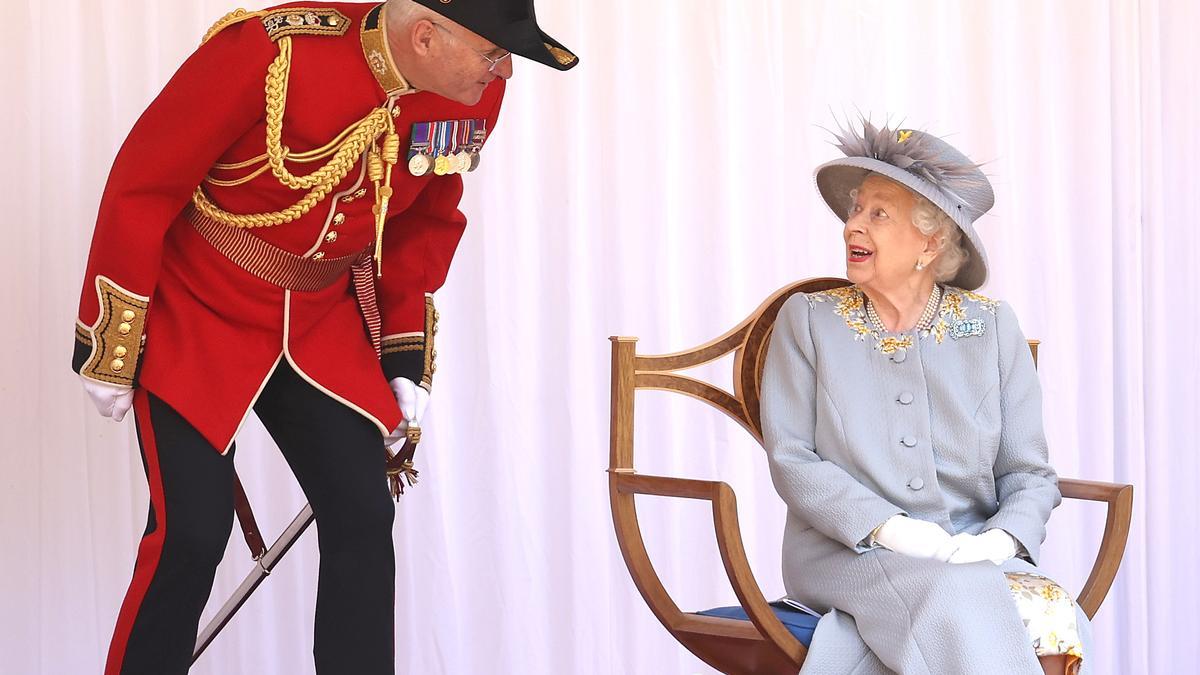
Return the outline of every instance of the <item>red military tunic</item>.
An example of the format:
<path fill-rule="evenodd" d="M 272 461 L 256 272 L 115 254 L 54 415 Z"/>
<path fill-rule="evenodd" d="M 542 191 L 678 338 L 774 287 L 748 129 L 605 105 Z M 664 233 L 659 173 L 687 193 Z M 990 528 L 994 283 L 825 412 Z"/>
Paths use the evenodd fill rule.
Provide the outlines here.
<path fill-rule="evenodd" d="M 386 434 L 401 421 L 388 381 L 402 375 L 429 383 L 432 355 L 432 310 L 425 297 L 441 286 L 466 222 L 458 207 L 463 188 L 460 175 L 412 176 L 404 164 L 413 123 L 447 120 L 483 120 L 489 133 L 494 128 L 504 91 L 504 80 L 494 80 L 474 107 L 408 88 L 383 44 L 381 5 L 337 3 L 318 7 L 294 4 L 224 20 L 179 70 L 133 128 L 116 159 L 101 203 L 80 303 L 75 366 L 85 377 L 125 385 L 136 381 L 177 410 L 218 450 L 226 451 L 274 366 L 284 360 L 315 386 L 370 419 Z M 262 158 L 267 134 L 265 79 L 286 38 L 291 39 L 281 143 L 293 155 L 325 146 L 377 108 L 388 108 L 400 138 L 400 161 L 391 174 L 391 194 L 382 242 L 382 275 L 376 282 L 384 338 L 382 364 L 370 340 L 348 273 L 331 285 L 316 291 L 285 290 L 248 272 L 204 239 L 189 218 L 193 193 L 200 184 L 211 203 L 232 214 L 261 214 L 289 208 L 309 191 L 285 186 L 270 169 L 242 184 L 227 186 L 209 181 L 244 177 L 248 170 L 215 168 Z M 365 152 L 353 158 L 353 168 L 304 215 L 279 225 L 242 229 L 253 237 L 306 260 L 337 259 L 374 248 L 376 197 Z M 293 175 L 304 176 L 329 159 L 286 163 Z"/>

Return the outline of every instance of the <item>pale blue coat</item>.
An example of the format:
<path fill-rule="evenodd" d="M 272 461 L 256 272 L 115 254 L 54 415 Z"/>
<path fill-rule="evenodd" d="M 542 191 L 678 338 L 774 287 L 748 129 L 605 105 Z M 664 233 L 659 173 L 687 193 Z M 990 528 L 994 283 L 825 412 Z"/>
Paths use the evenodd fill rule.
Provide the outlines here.
<path fill-rule="evenodd" d="M 761 418 L 773 481 L 788 508 L 783 554 L 784 583 L 789 595 L 823 612 L 802 673 L 1038 674 L 1042 672 L 1007 587 L 1004 571 L 1035 571 L 1048 517 L 1061 500 L 1055 472 L 1048 463 L 1041 411 L 1041 394 L 1032 357 L 1012 310 L 1005 304 L 960 289 L 947 288 L 931 330 L 889 334 L 874 328 L 864 312 L 864 295 L 855 287 L 793 296 L 780 310 L 766 359 L 761 396 Z M 1000 527 L 1015 537 L 1028 556 L 997 566 L 989 562 L 957 565 L 909 557 L 866 544 L 870 531 L 898 512 L 936 523 L 952 534 Z M 1078 612 L 1085 648 L 1084 668 L 1090 631 L 1083 613 Z"/>

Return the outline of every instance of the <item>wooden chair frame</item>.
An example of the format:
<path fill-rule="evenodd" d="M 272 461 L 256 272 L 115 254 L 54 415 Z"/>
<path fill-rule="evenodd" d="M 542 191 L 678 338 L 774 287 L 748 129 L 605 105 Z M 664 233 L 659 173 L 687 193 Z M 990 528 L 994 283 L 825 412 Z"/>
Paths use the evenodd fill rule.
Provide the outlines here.
<path fill-rule="evenodd" d="M 746 319 L 724 335 L 691 350 L 664 355 L 637 355 L 635 337 L 612 337 L 612 359 L 609 480 L 611 507 L 619 546 L 634 582 L 656 617 L 679 642 L 707 664 L 725 673 L 797 673 L 808 651 L 775 616 L 752 573 L 740 534 L 734 490 L 724 482 L 637 474 L 633 462 L 634 398 L 637 389 L 654 389 L 682 393 L 708 403 L 738 421 L 761 445 L 762 435 L 759 417 L 759 386 L 771 329 L 783 303 L 796 292 L 814 292 L 848 285 L 844 279 L 818 278 L 796 282 L 774 293 Z M 639 527 L 635 496 L 648 495 L 711 501 L 718 548 L 729 580 L 750 622 L 705 616 L 683 612 L 667 592 L 650 559 Z M 1060 489 L 1065 498 L 1106 502 L 1107 516 L 1101 543 L 1089 577 L 1077 601 L 1088 616 L 1093 617 L 1106 596 L 1123 558 L 1132 511 L 1132 486 L 1061 478 Z M 734 393 L 678 372 L 710 362 L 734 351 Z M 1029 341 L 1036 363 L 1037 341 Z"/>

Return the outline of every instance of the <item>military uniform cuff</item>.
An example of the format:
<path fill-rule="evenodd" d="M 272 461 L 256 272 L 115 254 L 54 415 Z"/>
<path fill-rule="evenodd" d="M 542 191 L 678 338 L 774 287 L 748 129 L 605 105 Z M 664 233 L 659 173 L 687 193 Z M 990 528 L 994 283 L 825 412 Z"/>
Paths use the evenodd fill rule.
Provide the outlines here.
<path fill-rule="evenodd" d="M 133 386 L 140 362 L 145 339 L 145 318 L 150 298 L 131 293 L 102 275 L 96 278 L 97 295 L 100 306 L 99 317 L 93 326 L 77 324 L 75 334 L 75 352 L 72 366 L 82 377 L 111 384 Z"/>
<path fill-rule="evenodd" d="M 389 381 L 398 377 L 402 377 L 423 384 L 425 356 L 426 347 L 424 334 L 391 335 L 383 338 L 381 348 L 381 363 L 385 376 Z"/>

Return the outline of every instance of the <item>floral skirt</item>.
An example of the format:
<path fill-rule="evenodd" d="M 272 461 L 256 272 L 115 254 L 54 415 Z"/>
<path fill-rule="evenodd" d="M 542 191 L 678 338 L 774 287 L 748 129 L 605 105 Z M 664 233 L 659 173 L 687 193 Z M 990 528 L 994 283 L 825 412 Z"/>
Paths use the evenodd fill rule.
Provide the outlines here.
<path fill-rule="evenodd" d="M 1068 660 L 1067 673 L 1076 672 L 1082 660 L 1082 646 L 1078 631 L 1076 606 L 1072 597 L 1052 580 L 1037 574 L 1020 572 L 1006 574 L 1010 590 L 1037 656 L 1049 656 L 1066 655 Z"/>

